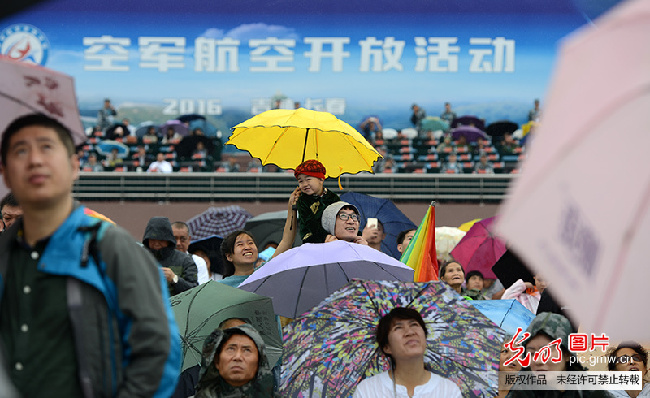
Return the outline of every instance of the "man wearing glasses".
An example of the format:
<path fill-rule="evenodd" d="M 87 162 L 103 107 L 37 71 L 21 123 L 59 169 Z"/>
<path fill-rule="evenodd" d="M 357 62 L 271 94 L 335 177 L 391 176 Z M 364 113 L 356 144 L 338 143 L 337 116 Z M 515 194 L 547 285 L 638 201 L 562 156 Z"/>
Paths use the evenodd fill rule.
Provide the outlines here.
<path fill-rule="evenodd" d="M 323 227 L 328 233 L 325 243 L 337 240 L 345 240 L 354 243 L 368 245 L 367 241 L 359 235 L 360 218 L 358 209 L 352 204 L 343 201 L 339 201 L 330 205 L 324 210 L 321 222 Z"/>
<path fill-rule="evenodd" d="M 176 241 L 176 249 L 184 253 L 188 254 L 189 246 L 192 237 L 189 234 L 189 226 L 184 222 L 180 221 L 172 222 L 172 229 L 174 237 Z M 197 281 L 199 285 L 207 282 L 210 278 L 205 260 L 199 256 L 192 254 L 192 258 L 197 267 Z"/>

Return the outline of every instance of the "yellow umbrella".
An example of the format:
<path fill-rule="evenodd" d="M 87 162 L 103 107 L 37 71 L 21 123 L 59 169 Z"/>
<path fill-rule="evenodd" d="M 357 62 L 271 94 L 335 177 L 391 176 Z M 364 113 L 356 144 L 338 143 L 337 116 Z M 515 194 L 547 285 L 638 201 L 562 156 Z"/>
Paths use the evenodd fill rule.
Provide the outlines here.
<path fill-rule="evenodd" d="M 526 136 L 527 134 L 537 128 L 540 124 L 538 122 L 532 121 L 530 121 L 522 125 L 522 137 Z"/>
<path fill-rule="evenodd" d="M 373 163 L 381 156 L 361 134 L 348 124 L 329 113 L 300 108 L 295 110 L 280 109 L 267 111 L 235 126 L 232 135 L 226 144 L 235 145 L 238 149 L 248 151 L 252 157 L 260 159 L 263 166 L 270 163 L 286 169 L 294 169 L 303 161 L 309 159 L 317 159 L 324 165 L 327 171 L 326 177 L 338 177 L 344 173 L 355 174 L 362 171 L 372 172 Z"/>
<path fill-rule="evenodd" d="M 461 231 L 463 231 L 467 232 L 473 225 L 475 223 L 482 220 L 481 218 L 477 218 L 462 224 L 458 227 Z"/>

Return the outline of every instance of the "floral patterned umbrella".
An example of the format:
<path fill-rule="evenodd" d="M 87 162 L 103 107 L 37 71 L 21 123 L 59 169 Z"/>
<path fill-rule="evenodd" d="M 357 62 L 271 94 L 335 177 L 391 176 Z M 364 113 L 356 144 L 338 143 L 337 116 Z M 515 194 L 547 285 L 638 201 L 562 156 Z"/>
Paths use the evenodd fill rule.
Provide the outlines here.
<path fill-rule="evenodd" d="M 374 333 L 380 318 L 396 306 L 409 306 L 418 310 L 425 320 L 428 330 L 428 348 L 425 361 L 432 371 L 455 382 L 466 397 L 493 397 L 497 394 L 500 345 L 506 333 L 445 284 L 438 281 L 423 283 L 354 280 L 330 296 L 319 305 L 290 324 L 285 335 L 280 392 L 282 396 L 301 397 L 351 397 L 361 379 L 389 370 L 389 363 L 376 345 Z"/>

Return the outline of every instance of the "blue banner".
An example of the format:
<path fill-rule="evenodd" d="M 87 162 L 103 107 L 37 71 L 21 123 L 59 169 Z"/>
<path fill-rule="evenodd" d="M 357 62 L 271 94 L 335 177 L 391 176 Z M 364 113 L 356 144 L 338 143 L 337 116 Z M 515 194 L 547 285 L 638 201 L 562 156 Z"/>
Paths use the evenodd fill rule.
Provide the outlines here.
<path fill-rule="evenodd" d="M 444 102 L 450 101 L 456 114 L 475 114 L 489 122 L 505 118 L 522 124 L 536 97 L 543 99 L 561 38 L 593 19 L 618 1 L 586 1 L 456 0 L 402 2 L 370 0 L 316 2 L 280 0 L 271 2 L 256 0 L 223 2 L 177 1 L 138 2 L 122 0 L 105 3 L 66 0 L 47 2 L 0 22 L 0 52 L 16 59 L 37 63 L 74 76 L 82 113 L 91 124 L 104 99 L 109 97 L 118 109 L 118 117 L 129 117 L 134 125 L 148 120 L 158 122 L 186 114 L 202 114 L 224 131 L 246 118 L 274 107 L 291 108 L 298 104 L 308 109 L 327 110 L 356 127 L 366 114 L 378 115 L 386 127 L 409 127 L 410 106 L 416 102 L 432 116 L 441 115 Z"/>

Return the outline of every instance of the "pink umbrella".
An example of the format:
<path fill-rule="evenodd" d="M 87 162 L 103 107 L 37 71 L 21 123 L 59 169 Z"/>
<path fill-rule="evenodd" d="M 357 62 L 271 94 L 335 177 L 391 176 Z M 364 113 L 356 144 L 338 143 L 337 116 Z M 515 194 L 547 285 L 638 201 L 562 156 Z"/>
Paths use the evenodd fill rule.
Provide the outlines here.
<path fill-rule="evenodd" d="M 476 222 L 472 226 L 451 252 L 451 256 L 462 265 L 466 273 L 474 270 L 478 270 L 483 274 L 484 278 L 493 279 L 498 279 L 491 269 L 505 252 L 506 250 L 505 242 L 492 233 L 492 225 L 495 217 L 491 217 Z"/>
<path fill-rule="evenodd" d="M 520 174 L 500 214 L 498 228 L 527 263 L 549 281 L 550 288 L 585 332 L 608 334 L 612 339 L 647 339 L 650 324 L 644 292 L 648 290 L 650 247 L 650 169 L 646 162 L 650 145 L 650 20 L 650 1 L 637 0 L 623 3 L 588 27 L 578 32 L 562 44 L 560 56 L 539 128 L 532 140 Z"/>
<path fill-rule="evenodd" d="M 0 56 L 0 132 L 4 131 L 13 120 L 21 116 L 33 113 L 41 113 L 55 119 L 69 129 L 72 133 L 75 144 L 79 145 L 86 140 L 78 109 L 73 78 L 52 70 L 25 62 L 14 61 L 8 57 Z"/>

